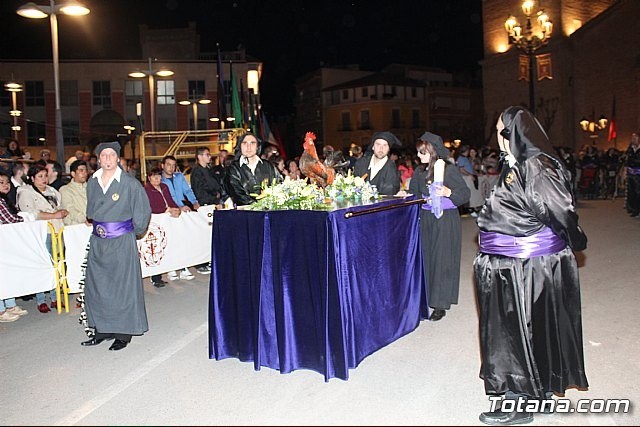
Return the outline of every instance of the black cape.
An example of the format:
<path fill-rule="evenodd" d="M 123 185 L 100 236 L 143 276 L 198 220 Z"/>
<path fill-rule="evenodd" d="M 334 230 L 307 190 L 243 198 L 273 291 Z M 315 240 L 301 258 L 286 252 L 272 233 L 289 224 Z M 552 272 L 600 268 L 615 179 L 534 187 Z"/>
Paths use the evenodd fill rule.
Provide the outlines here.
<path fill-rule="evenodd" d="M 486 394 L 501 394 L 509 391 L 543 399 L 547 392 L 564 393 L 568 387 L 588 388 L 583 356 L 580 291 L 577 263 L 572 250 L 584 250 L 588 240 L 579 225 L 571 192 L 569 175 L 560 161 L 535 146 L 531 135 L 545 143 L 546 135 L 530 113 L 517 107 L 509 107 L 516 110 L 516 118 L 509 114 L 505 123 L 510 133 L 508 142 L 517 161 L 511 168 L 504 164 L 499 180 L 479 215 L 477 222 L 481 230 L 516 236 L 531 236 L 546 226 L 567 243 L 566 248 L 554 254 L 527 258 L 515 258 L 478 252 L 474 262 L 474 270 L 480 319 L 480 341 L 482 360 L 480 375 L 484 380 Z"/>

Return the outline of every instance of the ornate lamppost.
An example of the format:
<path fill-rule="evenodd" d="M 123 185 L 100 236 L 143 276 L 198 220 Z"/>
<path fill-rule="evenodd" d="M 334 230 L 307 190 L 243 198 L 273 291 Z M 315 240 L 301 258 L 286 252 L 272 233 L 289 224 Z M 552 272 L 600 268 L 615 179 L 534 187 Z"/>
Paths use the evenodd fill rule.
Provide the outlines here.
<path fill-rule="evenodd" d="M 40 19 L 49 17 L 51 30 L 53 62 L 54 74 L 55 104 L 55 119 L 56 151 L 57 161 L 64 165 L 65 160 L 64 149 L 64 142 L 60 101 L 59 53 L 58 34 L 58 27 L 57 14 L 63 14 L 73 16 L 82 16 L 90 13 L 90 9 L 75 1 L 69 0 L 58 4 L 53 0 L 49 0 L 49 6 L 40 5 L 30 2 L 23 5 L 17 10 L 17 14 L 25 18 Z"/>
<path fill-rule="evenodd" d="M 591 115 L 589 119 L 583 117 L 579 122 L 580 128 L 586 133 L 592 141 L 593 146 L 597 143 L 599 132 L 607 128 L 608 123 L 608 119 L 602 114 L 596 122 L 595 117 L 595 110 L 593 110 Z"/>
<path fill-rule="evenodd" d="M 535 113 L 534 71 L 535 57 L 535 52 L 541 47 L 547 44 L 552 31 L 553 25 L 548 16 L 544 11 L 540 10 L 535 13 L 537 23 L 539 27 L 540 33 L 536 34 L 533 28 L 532 20 L 535 1 L 531 0 L 523 0 L 521 7 L 522 11 L 526 19 L 526 24 L 524 29 L 520 24 L 516 18 L 512 15 L 506 20 L 504 25 L 509 37 L 509 42 L 513 44 L 527 55 L 529 63 L 529 108 L 534 115 Z"/>

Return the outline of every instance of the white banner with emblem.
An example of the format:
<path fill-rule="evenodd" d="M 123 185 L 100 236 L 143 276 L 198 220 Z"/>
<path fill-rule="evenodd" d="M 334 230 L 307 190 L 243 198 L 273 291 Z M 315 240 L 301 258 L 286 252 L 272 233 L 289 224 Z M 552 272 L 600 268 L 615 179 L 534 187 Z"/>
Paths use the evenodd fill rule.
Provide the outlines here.
<path fill-rule="evenodd" d="M 210 262 L 211 256 L 212 223 L 214 206 L 203 206 L 196 212 L 183 213 L 177 218 L 173 218 L 166 214 L 153 214 L 146 234 L 138 240 L 139 259 L 143 277 Z M 52 289 L 55 285 L 54 272 L 51 258 L 45 245 L 47 226 L 46 220 L 16 224 L 0 225 L 0 268 L 3 278 L 0 288 L 0 298 L 4 299 Z M 92 227 L 80 224 L 65 227 L 63 234 L 67 272 L 67 280 L 71 293 L 79 292 L 79 282 L 82 276 L 82 268 Z"/>

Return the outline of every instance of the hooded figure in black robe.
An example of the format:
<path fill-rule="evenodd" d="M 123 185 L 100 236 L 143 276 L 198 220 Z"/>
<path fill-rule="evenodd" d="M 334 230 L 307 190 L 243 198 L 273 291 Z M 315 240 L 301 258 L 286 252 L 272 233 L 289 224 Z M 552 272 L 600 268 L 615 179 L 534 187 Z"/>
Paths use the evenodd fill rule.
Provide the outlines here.
<path fill-rule="evenodd" d="M 577 263 L 573 252 L 586 249 L 587 239 L 579 225 L 572 194 L 570 177 L 562 162 L 551 154 L 553 150 L 545 131 L 530 112 L 521 107 L 509 107 L 501 115 L 497 125 L 499 143 L 503 156 L 503 164 L 498 181 L 476 220 L 480 230 L 480 249 L 474 261 L 474 270 L 479 308 L 480 343 L 482 359 L 480 374 L 487 394 L 521 396 L 528 399 L 544 399 L 554 392 L 563 394 L 568 387 L 588 388 L 583 357 L 580 291 Z M 519 415 L 514 413 L 503 415 L 490 412 L 481 414 L 480 420 L 489 424 L 510 424 L 531 422 L 533 414 Z"/>
<path fill-rule="evenodd" d="M 445 160 L 445 168 L 443 180 L 444 196 L 450 200 L 439 219 L 434 216 L 429 203 L 422 205 L 420 212 L 420 228 L 422 252 L 427 292 L 428 303 L 434 310 L 429 318 L 434 321 L 440 320 L 452 304 L 457 304 L 459 291 L 461 252 L 461 223 L 458 207 L 468 202 L 470 197 L 470 191 L 463 178 L 459 168 L 446 162 L 450 154 L 441 137 L 432 133 L 425 132 L 416 144 L 418 155 L 423 163 L 415 169 L 409 184 L 408 192 L 419 197 L 430 197 L 430 185 L 434 178 L 433 166 L 438 159 Z"/>

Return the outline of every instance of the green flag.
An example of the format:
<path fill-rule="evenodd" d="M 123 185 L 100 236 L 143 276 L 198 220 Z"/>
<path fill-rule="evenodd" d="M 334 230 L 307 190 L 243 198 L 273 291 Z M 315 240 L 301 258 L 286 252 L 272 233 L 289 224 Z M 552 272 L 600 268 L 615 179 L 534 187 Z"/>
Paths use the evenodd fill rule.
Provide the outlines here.
<path fill-rule="evenodd" d="M 239 94 L 235 77 L 233 73 L 232 63 L 231 66 L 231 77 L 230 75 L 231 83 L 231 99 L 233 115 L 234 117 L 235 127 L 239 128 L 243 127 L 243 117 L 242 110 L 240 102 Z"/>

